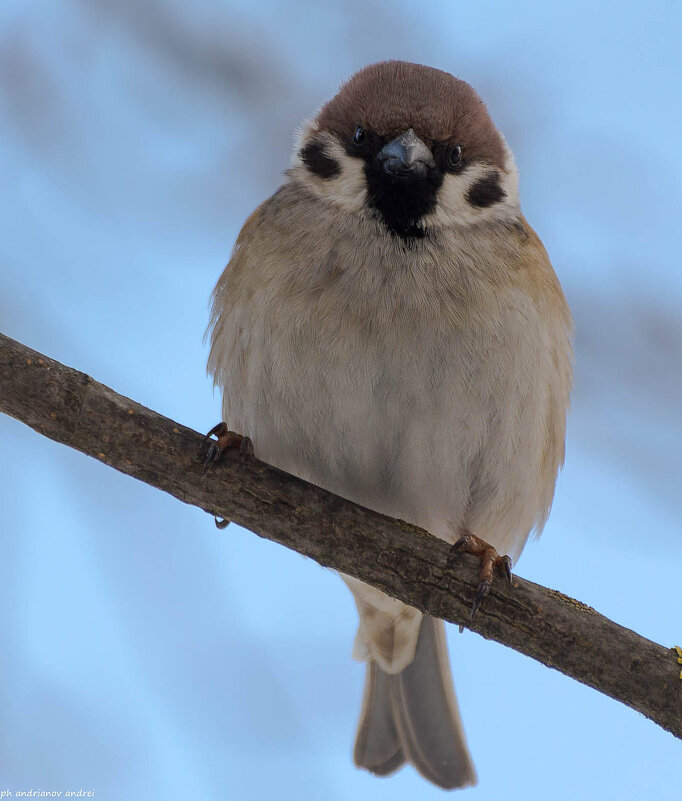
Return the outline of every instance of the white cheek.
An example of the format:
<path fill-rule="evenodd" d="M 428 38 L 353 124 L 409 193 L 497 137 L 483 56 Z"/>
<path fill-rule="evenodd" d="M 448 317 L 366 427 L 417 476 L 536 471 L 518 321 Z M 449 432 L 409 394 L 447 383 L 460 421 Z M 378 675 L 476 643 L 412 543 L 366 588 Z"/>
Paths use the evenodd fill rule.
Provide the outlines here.
<path fill-rule="evenodd" d="M 294 168 L 301 164 L 299 154 L 301 149 L 308 140 L 312 138 L 314 134 L 318 131 L 318 124 L 315 117 L 305 119 L 295 131 L 291 165 Z"/>
<path fill-rule="evenodd" d="M 446 174 L 438 194 L 437 208 L 424 220 L 427 224 L 447 226 L 454 223 L 465 224 L 476 222 L 480 217 L 480 209 L 476 209 L 467 201 L 466 196 L 471 185 L 483 175 L 484 170 L 475 166 L 458 175 Z"/>
<path fill-rule="evenodd" d="M 349 157 L 336 142 L 326 149 L 330 156 L 339 163 L 341 170 L 340 174 L 330 179 L 317 179 L 321 185 L 319 190 L 323 197 L 349 211 L 358 211 L 365 205 L 367 198 L 364 163 L 362 159 Z"/>
<path fill-rule="evenodd" d="M 306 123 L 300 132 L 293 160 L 293 166 L 289 173 L 318 196 L 348 211 L 358 211 L 362 209 L 367 198 L 363 159 L 349 157 L 339 143 L 330 135 L 322 134 L 317 137 L 325 144 L 324 152 L 338 163 L 341 172 L 328 178 L 323 178 L 310 172 L 302 162 L 300 156 L 301 147 L 316 129 L 315 123 Z"/>
<path fill-rule="evenodd" d="M 444 226 L 473 224 L 495 219 L 506 219 L 516 216 L 519 210 L 518 195 L 518 176 L 512 157 L 507 160 L 508 172 L 499 171 L 500 183 L 505 196 L 502 200 L 487 207 L 478 207 L 470 203 L 467 198 L 468 192 L 475 183 L 490 173 L 492 168 L 488 165 L 474 164 L 459 175 L 446 174 L 439 192 L 436 209 L 424 218 L 425 225 Z"/>
<path fill-rule="evenodd" d="M 507 202 L 517 208 L 520 206 L 519 193 L 519 176 L 514 156 L 504 136 L 500 133 L 505 151 L 505 160 L 506 174 L 503 174 L 502 186 L 507 195 Z"/>

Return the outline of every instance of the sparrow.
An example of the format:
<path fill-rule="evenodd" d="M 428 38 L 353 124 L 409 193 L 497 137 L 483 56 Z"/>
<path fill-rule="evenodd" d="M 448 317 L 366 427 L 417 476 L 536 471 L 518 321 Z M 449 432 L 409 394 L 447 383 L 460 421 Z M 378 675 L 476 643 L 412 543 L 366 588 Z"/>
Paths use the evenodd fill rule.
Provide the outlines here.
<path fill-rule="evenodd" d="M 508 573 L 532 532 L 540 533 L 549 515 L 557 474 L 564 460 L 566 419 L 572 376 L 571 315 L 543 244 L 520 212 L 517 171 L 512 153 L 474 88 L 449 73 L 418 64 L 390 61 L 370 65 L 352 76 L 298 133 L 292 165 L 282 186 L 247 219 L 212 296 L 208 369 L 223 395 L 223 418 L 208 459 L 212 463 L 228 447 L 252 448 L 260 459 L 366 507 L 411 522 L 481 559 L 481 581 L 474 612 L 498 572 Z M 353 656 L 366 662 L 366 682 L 354 752 L 356 765 L 382 777 L 409 762 L 434 785 L 450 789 L 476 784 L 476 773 L 466 742 L 451 675 L 444 624 L 351 577 L 345 576 L 360 615 Z"/>

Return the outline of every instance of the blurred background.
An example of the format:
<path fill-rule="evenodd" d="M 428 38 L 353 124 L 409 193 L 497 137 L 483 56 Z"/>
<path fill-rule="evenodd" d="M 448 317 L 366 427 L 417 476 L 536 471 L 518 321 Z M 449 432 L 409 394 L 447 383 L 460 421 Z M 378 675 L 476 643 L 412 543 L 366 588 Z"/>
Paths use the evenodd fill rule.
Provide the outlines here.
<path fill-rule="evenodd" d="M 204 432 L 220 419 L 220 400 L 205 374 L 208 298 L 244 219 L 283 179 L 295 127 L 360 66 L 389 57 L 418 61 L 453 72 L 478 88 L 518 158 L 524 211 L 545 242 L 575 313 L 577 371 L 566 466 L 558 485 L 554 511 L 541 541 L 528 547 L 517 568 L 522 576 L 564 591 L 666 647 L 682 642 L 680 579 L 682 560 L 682 273 L 680 269 L 682 8 L 678 2 L 539 2 L 347 0 L 249 3 L 214 0 L 2 0 L 0 7 L 0 330 L 188 426 Z M 357 619 L 351 596 L 334 573 L 234 526 L 218 533 L 210 517 L 0 416 L 0 789 L 93 789 L 99 799 L 429 799 L 443 796 L 408 768 L 384 781 L 353 769 L 351 755 L 365 669 L 349 658 Z M 466 795 L 478 799 L 675 799 L 681 796 L 682 744 L 640 715 L 506 648 L 449 629 L 456 685 L 481 784 Z"/>

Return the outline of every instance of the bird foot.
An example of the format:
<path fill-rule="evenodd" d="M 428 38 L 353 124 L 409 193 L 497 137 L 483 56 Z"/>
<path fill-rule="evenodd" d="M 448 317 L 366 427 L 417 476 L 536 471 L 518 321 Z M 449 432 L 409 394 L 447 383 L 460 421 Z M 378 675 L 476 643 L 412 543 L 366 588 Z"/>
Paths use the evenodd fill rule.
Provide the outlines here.
<path fill-rule="evenodd" d="M 459 553 L 469 553 L 481 560 L 480 580 L 477 593 L 471 608 L 470 620 L 473 621 L 482 602 L 492 586 L 495 570 L 505 576 L 510 590 L 512 586 L 512 565 L 511 558 L 507 555 L 501 556 L 494 547 L 467 530 L 462 530 L 461 537 L 452 545 L 449 555 L 453 556 Z"/>
<path fill-rule="evenodd" d="M 254 456 L 253 444 L 250 438 L 236 433 L 229 430 L 225 422 L 221 422 L 212 428 L 205 436 L 204 441 L 210 440 L 211 443 L 204 461 L 203 470 L 204 475 L 209 470 L 212 465 L 219 461 L 226 449 L 237 449 L 246 459 Z M 217 438 L 215 441 L 210 438 L 215 435 Z"/>
<path fill-rule="evenodd" d="M 252 458 L 254 454 L 253 444 L 250 438 L 228 430 L 226 422 L 221 422 L 212 428 L 205 436 L 204 443 L 209 439 L 211 443 L 203 464 L 203 475 L 207 472 L 213 464 L 219 461 L 226 449 L 238 449 L 244 458 Z M 215 517 L 215 524 L 218 529 L 224 529 L 232 522 L 227 519 L 220 519 Z M 210 438 L 215 435 L 216 441 Z"/>

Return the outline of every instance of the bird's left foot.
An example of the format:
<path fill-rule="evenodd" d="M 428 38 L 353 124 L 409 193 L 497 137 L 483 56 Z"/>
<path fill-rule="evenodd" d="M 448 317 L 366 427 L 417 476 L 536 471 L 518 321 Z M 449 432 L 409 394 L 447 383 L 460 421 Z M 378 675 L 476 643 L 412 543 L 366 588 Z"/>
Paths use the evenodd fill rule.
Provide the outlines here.
<path fill-rule="evenodd" d="M 203 469 L 204 474 L 208 471 L 213 464 L 219 461 L 225 450 L 230 449 L 234 449 L 239 450 L 242 455 L 246 457 L 252 457 L 254 454 L 252 442 L 250 438 L 236 433 L 229 430 L 226 422 L 221 422 L 212 428 L 205 436 L 204 441 L 210 440 L 212 442 L 205 458 Z M 215 440 L 210 439 L 214 435 L 218 438 Z"/>
<path fill-rule="evenodd" d="M 203 468 L 204 475 L 220 458 L 226 449 L 237 449 L 245 458 L 253 457 L 254 453 L 251 438 L 229 431 L 226 422 L 221 422 L 212 428 L 205 436 L 204 444 L 208 439 L 211 443 L 204 461 Z M 230 523 L 229 519 L 220 519 L 216 517 L 215 524 L 218 529 L 225 529 Z M 210 438 L 215 435 L 216 441 Z"/>
<path fill-rule="evenodd" d="M 463 530 L 461 536 L 453 545 L 451 549 L 451 554 L 465 552 L 473 555 L 481 560 L 480 583 L 471 610 L 470 620 L 473 621 L 482 601 L 488 593 L 493 583 L 494 572 L 496 569 L 505 576 L 510 589 L 512 585 L 512 565 L 511 558 L 507 555 L 501 556 L 494 547 L 467 530 Z"/>

